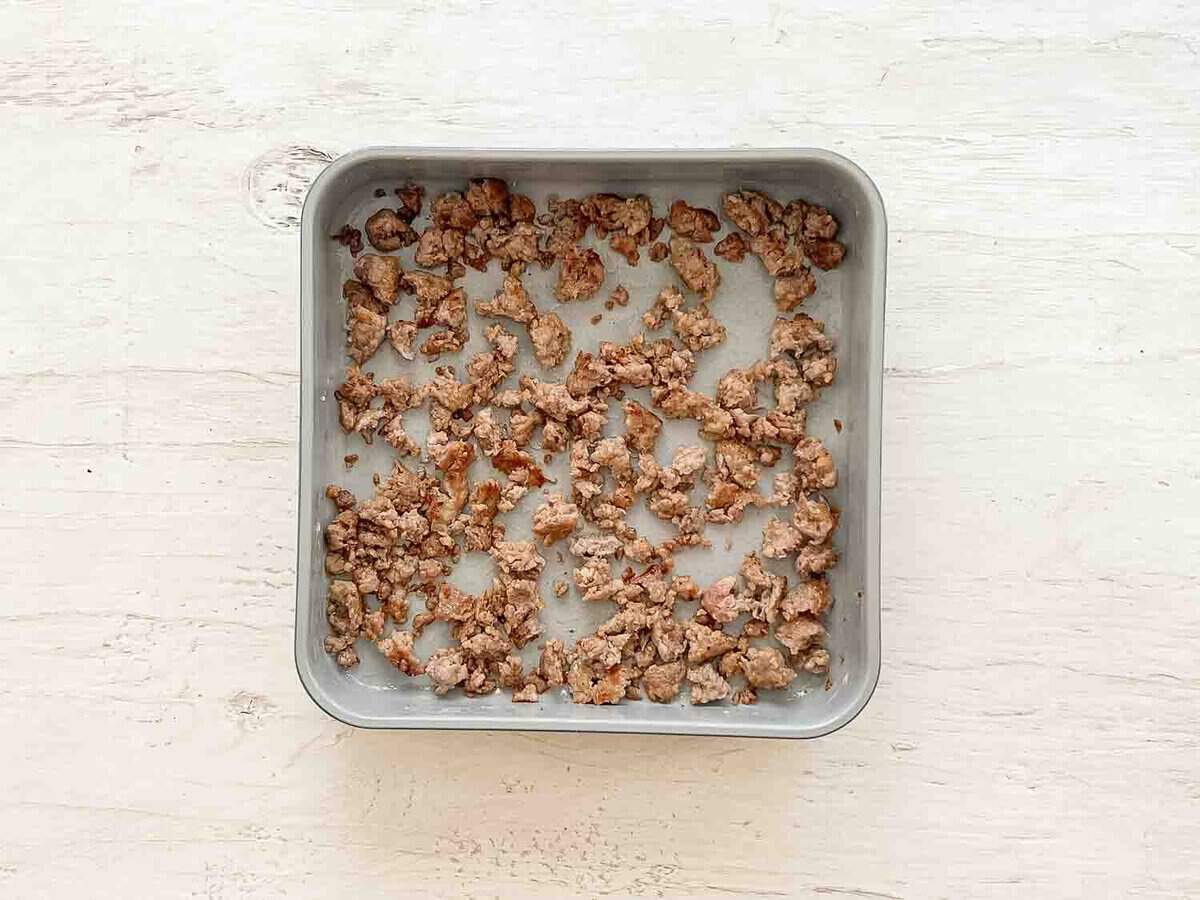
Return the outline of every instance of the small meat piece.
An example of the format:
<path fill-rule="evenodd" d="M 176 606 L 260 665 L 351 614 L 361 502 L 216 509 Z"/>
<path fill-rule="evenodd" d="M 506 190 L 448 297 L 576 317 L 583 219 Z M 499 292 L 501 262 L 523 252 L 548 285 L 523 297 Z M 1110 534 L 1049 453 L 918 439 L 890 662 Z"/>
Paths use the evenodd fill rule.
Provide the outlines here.
<path fill-rule="evenodd" d="M 672 520 L 684 514 L 690 507 L 688 495 L 680 491 L 658 490 L 651 498 L 648 504 L 649 509 L 660 518 L 667 520 Z"/>
<path fill-rule="evenodd" d="M 686 238 L 675 236 L 670 241 L 671 264 L 688 288 L 702 297 L 706 302 L 712 300 L 720 283 L 720 274 L 715 265 L 696 244 Z"/>
<path fill-rule="evenodd" d="M 673 329 L 684 345 L 694 352 L 699 352 L 717 346 L 726 340 L 726 329 L 718 320 L 710 315 L 708 308 L 704 303 L 693 309 L 673 315 Z"/>
<path fill-rule="evenodd" d="M 468 333 L 465 329 L 461 330 L 446 329 L 436 332 L 419 346 L 419 350 L 425 356 L 433 360 L 444 354 L 454 353 L 462 349 L 468 341 Z"/>
<path fill-rule="evenodd" d="M 804 542 L 803 535 L 792 524 L 780 519 L 771 518 L 766 524 L 763 531 L 762 548 L 763 557 L 777 559 L 784 558 L 797 552 Z"/>
<path fill-rule="evenodd" d="M 334 654 L 339 667 L 350 668 L 358 663 L 359 658 L 354 648 L 354 642 L 364 626 L 366 613 L 364 602 L 356 585 L 349 581 L 336 580 L 330 582 L 327 597 L 327 618 L 331 634 L 325 638 L 325 651 Z"/>
<path fill-rule="evenodd" d="M 373 254 L 365 254 L 356 261 L 354 268 L 355 277 L 369 288 L 375 299 L 386 306 L 391 306 L 396 300 L 399 294 L 403 271 L 398 257 L 384 256 Z"/>
<path fill-rule="evenodd" d="M 767 636 L 770 630 L 770 624 L 766 621 L 759 619 L 751 619 L 744 624 L 741 633 L 741 637 L 747 639 L 763 638 Z"/>
<path fill-rule="evenodd" d="M 461 193 L 455 192 L 448 192 L 435 198 L 431 205 L 430 218 L 434 225 L 440 228 L 457 230 L 462 232 L 469 231 L 477 222 L 477 216 L 471 205 Z"/>
<path fill-rule="evenodd" d="M 738 642 L 732 635 L 710 628 L 700 622 L 692 621 L 686 624 L 685 630 L 687 641 L 687 659 L 689 663 L 694 664 L 703 663 L 735 648 Z"/>
<path fill-rule="evenodd" d="M 505 276 L 502 288 L 496 294 L 492 302 L 480 301 L 476 303 L 476 311 L 482 315 L 508 318 L 522 324 L 529 324 L 538 318 L 538 311 L 518 276 L 510 274 Z"/>
<path fill-rule="evenodd" d="M 837 483 L 837 470 L 831 454 L 817 438 L 807 438 L 795 447 L 795 474 L 799 481 L 801 489 L 807 492 L 834 488 Z"/>
<path fill-rule="evenodd" d="M 745 658 L 743 650 L 735 650 L 725 654 L 717 661 L 716 666 L 719 673 L 725 678 L 731 678 L 741 673 L 741 665 Z"/>
<path fill-rule="evenodd" d="M 389 662 L 403 673 L 410 676 L 416 676 L 424 673 L 424 668 L 420 660 L 413 651 L 414 636 L 411 631 L 397 630 L 390 635 L 377 641 L 376 646 Z"/>
<path fill-rule="evenodd" d="M 751 410 L 758 407 L 758 385 L 759 379 L 754 368 L 733 369 L 722 376 L 717 385 L 716 398 L 719 405 L 725 408 Z"/>
<path fill-rule="evenodd" d="M 689 445 L 677 449 L 673 455 L 670 467 L 681 479 L 688 479 L 703 468 L 706 460 L 706 452 L 701 446 Z"/>
<path fill-rule="evenodd" d="M 605 277 L 605 268 L 602 260 L 594 250 L 571 246 L 563 256 L 555 294 L 558 299 L 565 302 L 590 298 L 598 291 Z"/>
<path fill-rule="evenodd" d="M 762 192 L 750 190 L 742 190 L 734 193 L 726 194 L 723 198 L 723 211 L 742 230 L 752 235 L 759 235 L 765 232 L 771 224 L 783 215 L 783 206 Z"/>
<path fill-rule="evenodd" d="M 823 498 L 801 497 L 797 503 L 793 517 L 793 523 L 805 540 L 811 543 L 823 543 L 837 525 L 837 517 Z"/>
<path fill-rule="evenodd" d="M 741 234 L 737 232 L 733 232 L 716 244 L 713 251 L 715 255 L 734 263 L 742 262 L 749 248 Z"/>
<path fill-rule="evenodd" d="M 434 225 L 429 227 L 421 234 L 415 256 L 416 265 L 429 268 L 445 264 L 457 259 L 462 255 L 465 245 L 463 232 Z"/>
<path fill-rule="evenodd" d="M 798 655 L 809 649 L 820 645 L 824 639 L 826 631 L 823 625 L 814 617 L 804 614 L 794 619 L 776 625 L 774 633 L 777 640 L 793 655 Z"/>
<path fill-rule="evenodd" d="M 490 630 L 486 630 L 482 632 L 463 639 L 462 647 L 470 659 L 496 661 L 508 654 L 513 648 L 512 642 L 507 638 Z"/>
<path fill-rule="evenodd" d="M 724 699 L 729 696 L 731 689 L 729 684 L 717 671 L 711 663 L 706 664 L 688 669 L 687 678 L 691 686 L 690 699 L 692 704 L 704 704 Z"/>
<path fill-rule="evenodd" d="M 609 239 L 610 248 L 624 257 L 629 265 L 634 266 L 638 264 L 640 256 L 635 238 L 622 232 L 614 232 Z"/>
<path fill-rule="evenodd" d="M 670 252 L 669 247 L 661 241 L 657 241 L 651 245 L 648 255 L 653 262 L 661 262 L 666 259 Z"/>
<path fill-rule="evenodd" d="M 433 314 L 433 323 L 444 325 L 453 330 L 465 330 L 467 323 L 467 298 L 465 292 L 461 289 L 455 289 L 448 292 L 439 302 Z"/>
<path fill-rule="evenodd" d="M 807 544 L 801 548 L 796 557 L 795 566 L 798 574 L 806 577 L 823 573 L 834 567 L 838 558 L 835 550 L 828 544 Z"/>
<path fill-rule="evenodd" d="M 364 306 L 351 306 L 348 315 L 348 355 L 356 364 L 361 365 L 373 356 L 382 343 L 387 331 L 387 317 L 377 313 Z"/>
<path fill-rule="evenodd" d="M 789 312 L 799 305 L 816 291 L 816 280 L 809 269 L 803 268 L 799 274 L 779 277 L 775 280 L 774 291 L 774 296 L 777 307 L 782 311 Z"/>
<path fill-rule="evenodd" d="M 437 593 L 429 597 L 429 610 L 438 620 L 453 622 L 466 622 L 475 616 L 476 598 L 466 593 L 449 583 L 443 582 L 438 588 Z"/>
<path fill-rule="evenodd" d="M 816 387 L 822 387 L 832 383 L 836 372 L 836 358 L 831 354 L 818 352 L 807 356 L 801 359 L 801 371 L 805 381 L 809 384 Z"/>
<path fill-rule="evenodd" d="M 394 209 L 384 208 L 379 210 L 366 220 L 365 229 L 369 241 L 374 248 L 382 252 L 392 252 L 411 245 L 417 241 L 418 235 L 404 219 Z"/>
<path fill-rule="evenodd" d="M 562 257 L 585 235 L 589 224 L 587 217 L 583 213 L 579 200 L 571 198 L 564 200 L 551 199 L 549 203 L 549 212 L 543 217 L 544 223 L 552 226 L 545 243 L 546 251 L 551 257 Z"/>
<path fill-rule="evenodd" d="M 538 246 L 539 233 L 534 225 L 527 223 L 517 223 L 510 228 L 495 226 L 488 233 L 485 239 L 485 247 L 500 261 L 502 266 L 515 273 L 517 264 L 539 261 L 541 252 Z"/>
<path fill-rule="evenodd" d="M 826 208 L 798 200 L 792 200 L 784 210 L 784 223 L 787 228 L 787 233 L 799 240 L 832 240 L 838 236 L 838 220 L 832 216 Z"/>
<path fill-rule="evenodd" d="M 631 680 L 632 673 L 627 667 L 618 665 L 598 673 L 585 662 L 577 661 L 572 667 L 568 680 L 572 688 L 572 698 L 575 703 L 615 704 L 624 699 Z"/>
<path fill-rule="evenodd" d="M 825 578 L 810 578 L 799 583 L 787 593 L 781 604 L 781 614 L 786 621 L 794 621 L 805 615 L 820 616 L 832 605 L 831 588 Z"/>
<path fill-rule="evenodd" d="M 663 662 L 674 662 L 682 659 L 686 648 L 686 637 L 684 623 L 667 614 L 656 617 L 651 624 L 651 642 L 658 659 Z"/>
<path fill-rule="evenodd" d="M 535 205 L 529 197 L 521 194 L 511 194 L 509 198 L 509 218 L 515 223 L 531 223 L 535 220 L 536 210 Z"/>
<path fill-rule="evenodd" d="M 580 514 L 576 504 L 566 501 L 562 494 L 552 494 L 547 497 L 547 502 L 534 511 L 532 526 L 533 533 L 542 540 L 546 547 L 569 535 L 575 528 Z"/>
<path fill-rule="evenodd" d="M 352 469 L 359 459 L 359 455 L 354 453 L 344 455 L 344 465 L 347 470 Z"/>
<path fill-rule="evenodd" d="M 607 558 L 619 555 L 623 546 L 620 539 L 614 536 L 609 535 L 605 536 L 586 536 L 577 538 L 570 544 L 570 552 L 577 557 L 594 558 Z"/>
<path fill-rule="evenodd" d="M 554 382 L 543 382 L 529 376 L 522 376 L 519 381 L 522 391 L 522 398 L 549 417 L 562 422 L 568 422 L 588 411 L 590 404 L 585 400 L 576 398 L 571 395 L 566 385 Z"/>
<path fill-rule="evenodd" d="M 523 451 L 519 450 L 514 440 L 508 439 L 502 441 L 496 453 L 490 457 L 490 461 L 495 468 L 513 478 L 520 473 L 524 473 L 521 477 L 526 484 L 531 487 L 539 487 L 546 482 L 546 477 L 540 468 L 536 464 L 532 456 Z"/>
<path fill-rule="evenodd" d="M 726 440 L 717 442 L 717 461 L 720 472 L 746 490 L 756 489 L 760 476 L 757 453 L 754 448 L 737 441 Z"/>
<path fill-rule="evenodd" d="M 362 235 L 361 231 L 346 223 L 337 233 L 330 236 L 333 240 L 338 241 L 341 245 L 347 247 L 353 257 L 357 257 L 363 248 Z"/>
<path fill-rule="evenodd" d="M 774 648 L 763 648 L 751 647 L 746 653 L 741 665 L 743 671 L 750 685 L 758 689 L 780 689 L 789 685 L 795 678 L 797 673 L 787 665 L 781 652 Z"/>
<path fill-rule="evenodd" d="M 829 351 L 833 349 L 833 341 L 824 334 L 824 325 L 801 312 L 790 319 L 776 318 L 771 331 L 769 356 L 773 360 L 785 353 L 789 353 L 798 356 L 810 350 Z"/>
<path fill-rule="evenodd" d="M 537 685 L 531 681 L 522 687 L 514 691 L 512 695 L 512 702 L 538 702 L 538 695 Z"/>
<path fill-rule="evenodd" d="M 591 461 L 602 467 L 610 469 L 617 480 L 622 481 L 628 478 L 631 473 L 631 463 L 628 449 L 622 440 L 616 437 L 610 437 L 597 442 L 590 454 Z"/>
<path fill-rule="evenodd" d="M 584 563 L 572 573 L 576 585 L 585 601 L 596 602 L 609 600 L 624 586 L 622 581 L 612 578 L 611 567 L 607 560 L 598 557 L 585 559 Z"/>
<path fill-rule="evenodd" d="M 686 302 L 681 292 L 675 286 L 667 286 L 659 292 L 652 307 L 642 317 L 643 324 L 648 328 L 654 330 L 660 329 L 667 319 L 675 317 L 684 306 Z"/>
<path fill-rule="evenodd" d="M 612 375 L 605 363 L 590 352 L 584 351 L 577 354 L 573 370 L 568 377 L 566 383 L 570 394 L 574 397 L 581 398 L 608 384 L 612 381 Z"/>
<path fill-rule="evenodd" d="M 589 196 L 582 201 L 581 208 L 583 213 L 597 228 L 598 233 L 621 232 L 630 236 L 638 236 L 650 226 L 653 213 L 649 198 L 644 196 L 624 197 L 608 193 L 597 193 Z"/>
<path fill-rule="evenodd" d="M 476 216 L 482 217 L 489 216 L 507 216 L 509 212 L 509 202 L 510 198 L 508 186 L 503 180 L 495 178 L 471 179 L 466 196 L 467 203 Z"/>
<path fill-rule="evenodd" d="M 442 648 L 433 653 L 425 665 L 425 672 L 433 683 L 435 692 L 440 695 L 464 683 L 468 676 L 468 669 L 463 657 L 463 652 L 459 649 Z"/>
<path fill-rule="evenodd" d="M 410 183 L 393 191 L 401 206 L 395 211 L 404 221 L 411 223 L 421 212 L 425 190 L 422 186 Z"/>
<path fill-rule="evenodd" d="M 808 653 L 803 660 L 802 667 L 804 671 L 813 674 L 824 674 L 828 672 L 830 664 L 830 655 L 828 651 L 824 649 L 817 649 Z"/>
<path fill-rule="evenodd" d="M 642 684 L 648 698 L 652 701 L 662 703 L 670 702 L 678 695 L 686 670 L 685 664 L 681 661 L 677 661 L 649 666 L 643 675 Z"/>
<path fill-rule="evenodd" d="M 837 267 L 843 260 L 845 253 L 845 246 L 836 240 L 814 240 L 806 242 L 804 246 L 805 252 L 814 265 L 823 270 L 829 270 Z"/>
<path fill-rule="evenodd" d="M 538 554 L 535 543 L 528 541 L 498 541 L 491 550 L 491 554 L 504 574 L 517 576 L 534 575 L 541 572 L 546 560 Z"/>
<path fill-rule="evenodd" d="M 480 402 L 489 402 L 494 395 L 496 387 L 510 374 L 515 370 L 514 358 L 518 348 L 517 337 L 497 323 L 486 329 L 485 335 L 491 346 L 491 350 L 473 355 L 467 365 L 467 372 L 470 382 L 475 385 L 477 396 Z"/>
<path fill-rule="evenodd" d="M 622 285 L 618 285 L 611 293 L 609 298 L 614 306 L 625 307 L 629 301 L 629 291 Z"/>
<path fill-rule="evenodd" d="M 576 651 L 579 657 L 590 663 L 603 669 L 607 669 L 617 665 L 621 662 L 623 647 L 629 634 L 620 634 L 615 636 L 590 636 L 579 639 L 576 645 Z"/>
<path fill-rule="evenodd" d="M 625 424 L 626 430 L 625 440 L 631 449 L 639 453 L 652 453 L 663 427 L 663 420 L 636 401 L 630 399 L 624 403 Z"/>
<path fill-rule="evenodd" d="M 541 365 L 548 368 L 556 367 L 564 361 L 569 353 L 572 345 L 572 333 L 557 313 L 550 312 L 536 317 L 527 328 L 535 355 Z"/>
<path fill-rule="evenodd" d="M 356 306 L 362 306 L 376 313 L 387 315 L 388 306 L 378 301 L 367 287 L 357 280 L 350 279 L 344 282 L 342 292 L 348 310 Z"/>
<path fill-rule="evenodd" d="M 398 320 L 387 327 L 388 340 L 399 355 L 407 360 L 415 359 L 413 345 L 417 335 L 417 326 L 415 322 L 404 320 Z"/>
<path fill-rule="evenodd" d="M 714 622 L 725 624 L 732 622 L 747 608 L 737 595 L 735 589 L 737 580 L 735 576 L 727 576 L 715 582 L 703 592 L 701 599 L 701 606 L 709 615 Z"/>
<path fill-rule="evenodd" d="M 386 442 L 396 450 L 398 455 L 405 456 L 419 456 L 421 452 L 420 446 L 409 436 L 403 425 L 402 415 L 395 415 L 382 424 L 379 432 Z"/>
<path fill-rule="evenodd" d="M 838 234 L 839 224 L 826 208 L 815 205 L 803 204 L 804 211 L 803 226 L 803 236 L 807 239 L 833 239 Z"/>
<path fill-rule="evenodd" d="M 668 223 L 674 233 L 701 243 L 713 241 L 713 233 L 720 230 L 720 220 L 712 210 L 691 206 L 682 200 L 676 200 L 671 205 L 668 219 Z"/>
<path fill-rule="evenodd" d="M 379 388 L 374 382 L 374 373 L 363 373 L 357 365 L 351 365 L 347 370 L 346 380 L 335 392 L 335 397 L 339 402 L 339 416 L 341 427 L 348 433 L 359 430 L 359 421 L 373 413 L 378 413 L 375 425 L 382 416 L 383 410 L 368 410 L 368 404 L 379 394 Z"/>
<path fill-rule="evenodd" d="M 783 228 L 778 226 L 770 229 L 765 233 L 751 238 L 749 244 L 750 250 L 758 256 L 768 274 L 774 277 L 795 275 L 805 268 L 802 255 L 799 249 L 790 243 Z"/>
<path fill-rule="evenodd" d="M 405 272 L 402 280 L 404 288 L 416 294 L 419 308 L 425 311 L 424 315 L 432 317 L 439 303 L 455 289 L 451 279 L 435 273 L 418 270 Z M 425 327 L 432 323 L 432 318 L 418 323 Z"/>
<path fill-rule="evenodd" d="M 565 448 L 570 438 L 571 433 L 565 424 L 548 420 L 543 427 L 542 446 L 544 451 L 551 452 L 557 452 Z"/>
<path fill-rule="evenodd" d="M 569 590 L 569 583 L 562 579 L 557 579 L 553 582 L 552 589 L 555 597 L 560 598 L 565 597 Z"/>
<path fill-rule="evenodd" d="M 550 686 L 560 686 L 565 683 L 567 663 L 565 646 L 561 640 L 554 639 L 546 642 L 542 650 L 537 670 L 541 678 Z"/>

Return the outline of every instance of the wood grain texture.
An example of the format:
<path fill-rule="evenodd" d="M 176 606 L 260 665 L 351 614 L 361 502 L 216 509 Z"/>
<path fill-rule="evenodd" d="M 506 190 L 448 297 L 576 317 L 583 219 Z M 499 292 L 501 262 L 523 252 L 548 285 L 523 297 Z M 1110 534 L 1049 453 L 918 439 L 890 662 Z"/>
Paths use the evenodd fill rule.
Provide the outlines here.
<path fill-rule="evenodd" d="M 1180 2 L 1019 4 L 896 3 L 418 2 L 204 4 L 91 2 L 0 6 L 0 282 L 3 286 L 0 423 L 1 505 L 0 896 L 153 896 L 704 897 L 1176 897 L 1200 895 L 1200 346 L 1200 6 Z M 858 160 L 881 186 L 891 220 L 884 469 L 884 660 L 881 686 L 867 711 L 842 733 L 815 743 L 561 735 L 357 733 L 325 718 L 301 691 L 291 663 L 297 410 L 298 206 L 310 177 L 340 151 L 375 143 L 529 146 L 827 146 Z"/>

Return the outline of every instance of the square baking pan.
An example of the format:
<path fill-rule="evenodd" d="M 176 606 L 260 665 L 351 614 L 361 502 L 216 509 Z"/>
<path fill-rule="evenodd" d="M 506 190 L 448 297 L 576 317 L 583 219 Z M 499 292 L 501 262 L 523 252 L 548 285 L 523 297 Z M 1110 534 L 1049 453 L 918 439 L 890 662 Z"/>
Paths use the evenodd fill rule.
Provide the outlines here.
<path fill-rule="evenodd" d="M 530 151 L 455 149 L 371 148 L 339 157 L 315 180 L 304 203 L 301 238 L 301 381 L 297 576 L 296 663 L 301 682 L 317 705 L 344 723 L 369 728 L 507 729 L 723 735 L 804 738 L 825 735 L 852 720 L 868 701 L 877 681 L 880 663 L 879 551 L 882 357 L 884 325 L 886 226 L 882 197 L 866 174 L 848 159 L 824 150 L 649 151 Z M 835 540 L 841 563 L 829 574 L 835 602 L 826 617 L 831 665 L 828 677 L 802 674 L 783 691 L 763 691 L 757 705 L 691 705 L 684 690 L 673 704 L 630 701 L 611 706 L 576 705 L 565 691 L 548 690 L 537 703 L 513 703 L 505 691 L 487 697 L 436 696 L 425 678 L 409 679 L 364 645 L 359 666 L 342 672 L 321 645 L 326 632 L 322 529 L 333 515 L 323 487 L 335 482 L 369 498 L 372 472 L 390 472 L 393 450 L 380 439 L 370 446 L 340 430 L 334 393 L 345 373 L 345 309 L 340 286 L 352 273 L 351 255 L 329 236 L 389 203 L 375 195 L 412 180 L 427 187 L 427 200 L 445 190 L 463 190 L 469 177 L 501 177 L 544 209 L 548 196 L 581 197 L 597 191 L 648 195 L 661 216 L 675 197 L 719 211 L 721 193 L 744 187 L 762 189 L 784 202 L 797 197 L 826 206 L 839 221 L 847 255 L 839 268 L 818 274 L 818 289 L 802 310 L 825 323 L 836 344 L 838 377 L 809 408 L 809 432 L 825 441 L 839 466 L 839 485 L 826 496 L 842 512 Z M 559 305 L 552 300 L 553 273 L 534 267 L 524 277 L 534 301 L 559 313 L 575 333 L 573 353 L 603 340 L 627 340 L 643 328 L 639 317 L 673 276 L 670 268 L 645 259 L 634 268 L 590 236 L 587 240 L 604 257 L 608 274 L 596 299 Z M 724 279 L 711 308 L 729 331 L 725 343 L 702 354 L 692 388 L 711 393 L 721 373 L 763 357 L 775 312 L 769 276 L 752 256 L 739 265 L 716 260 Z M 525 650 L 528 665 L 543 640 L 557 636 L 569 645 L 612 614 L 613 604 L 584 602 L 574 591 L 557 600 L 547 588 L 555 578 L 570 579 L 571 560 L 554 548 L 545 550 L 543 634 Z M 705 584 L 736 571 L 743 554 L 758 548 L 767 510 L 750 509 L 740 525 L 707 526 L 712 547 L 679 550 L 675 570 Z M 404 360 L 384 347 L 365 367 L 381 379 L 406 374 L 416 382 L 431 377 L 433 363 Z M 464 590 L 479 591 L 490 582 L 490 559 L 473 553 L 455 568 L 449 579 Z M 697 442 L 695 422 L 668 420 L 657 454 L 664 461 L 676 446 Z M 503 277 L 494 263 L 486 274 L 470 271 L 462 283 L 471 299 L 490 298 Z M 530 497 L 506 520 L 509 540 L 527 538 L 519 523 L 537 502 Z M 619 282 L 631 293 L 629 306 L 606 311 L 602 301 Z M 447 635 L 427 633 L 416 645 L 422 656 L 448 641 Z M 630 523 L 655 540 L 654 520 L 631 515 Z M 470 353 L 482 346 L 480 321 L 472 314 Z M 348 452 L 362 457 L 351 472 L 342 463 Z M 558 490 L 570 487 L 564 470 L 558 470 Z M 413 267 L 410 248 L 400 253 L 405 268 Z M 424 443 L 415 416 L 409 433 Z M 517 366 L 537 371 L 530 355 Z"/>

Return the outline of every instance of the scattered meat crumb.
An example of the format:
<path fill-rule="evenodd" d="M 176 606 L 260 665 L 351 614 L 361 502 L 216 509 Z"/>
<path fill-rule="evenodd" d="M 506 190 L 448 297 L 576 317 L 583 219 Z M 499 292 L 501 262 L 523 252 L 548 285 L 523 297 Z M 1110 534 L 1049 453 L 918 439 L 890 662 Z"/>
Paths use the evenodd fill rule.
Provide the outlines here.
<path fill-rule="evenodd" d="M 342 227 L 339 232 L 331 236 L 332 240 L 337 240 L 340 244 L 348 248 L 353 258 L 357 256 L 363 250 L 362 235 L 361 231 L 347 224 Z"/>

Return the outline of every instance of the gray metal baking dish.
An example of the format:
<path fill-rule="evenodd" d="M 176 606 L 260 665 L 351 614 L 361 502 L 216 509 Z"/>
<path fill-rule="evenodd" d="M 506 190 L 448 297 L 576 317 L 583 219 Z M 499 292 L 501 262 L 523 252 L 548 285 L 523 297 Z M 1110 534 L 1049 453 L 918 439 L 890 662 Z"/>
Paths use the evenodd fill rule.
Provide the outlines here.
<path fill-rule="evenodd" d="M 648 151 L 554 151 L 369 148 L 337 158 L 314 182 L 304 203 L 301 239 L 301 374 L 296 640 L 295 655 L 299 678 L 315 703 L 333 717 L 360 728 L 499 729 L 653 733 L 809 738 L 831 733 L 853 719 L 871 698 L 880 667 L 879 559 L 882 366 L 887 226 L 881 196 L 867 175 L 848 159 L 824 150 Z M 371 473 L 390 470 L 392 449 L 379 440 L 370 448 L 340 430 L 333 392 L 344 376 L 344 309 L 340 288 L 352 269 L 348 252 L 328 237 L 349 221 L 357 225 L 386 202 L 373 194 L 412 180 L 425 185 L 432 196 L 483 175 L 502 178 L 544 207 L 547 195 L 582 196 L 595 191 L 648 194 L 661 215 L 676 197 L 718 210 L 722 191 L 758 187 L 785 201 L 799 197 L 827 206 L 839 220 L 847 254 L 839 269 L 818 275 L 819 290 L 803 305 L 837 341 L 838 378 L 809 409 L 809 430 L 827 443 L 839 465 L 839 486 L 828 496 L 843 511 L 835 541 L 842 560 L 830 576 L 835 600 L 826 620 L 832 664 L 828 678 L 802 675 L 785 691 L 763 692 L 755 706 L 689 705 L 686 691 L 671 705 L 639 701 L 599 707 L 573 704 L 567 694 L 549 690 L 536 704 L 513 704 L 506 692 L 479 698 L 435 695 L 424 678 L 407 679 L 369 649 L 354 670 L 341 671 L 322 648 L 326 588 L 321 531 L 332 514 L 322 488 L 333 481 L 369 497 Z M 768 277 L 752 258 L 737 266 L 718 260 L 724 281 L 711 307 L 730 332 L 725 344 L 704 353 L 693 387 L 710 391 L 721 373 L 762 356 L 775 312 Z M 631 269 L 601 242 L 592 242 L 610 269 L 600 297 L 622 282 L 633 299 L 627 308 L 606 312 L 599 301 L 554 305 L 550 291 L 552 273 L 528 272 L 528 287 L 540 305 L 552 305 L 575 332 L 577 350 L 599 340 L 626 339 L 642 327 L 638 318 L 671 276 L 669 268 L 648 262 Z M 694 548 L 677 554 L 677 572 L 693 575 L 702 585 L 736 570 L 743 553 L 758 547 L 763 519 L 753 510 L 739 526 L 708 527 L 712 550 Z M 569 644 L 612 613 L 612 604 L 587 604 L 572 592 L 559 601 L 544 587 L 543 638 L 560 637 Z M 404 374 L 423 379 L 433 367 L 422 361 L 406 362 L 385 348 L 366 366 L 381 378 Z M 486 587 L 490 566 L 486 561 L 459 563 L 450 579 L 468 591 Z M 695 440 L 695 423 L 669 422 L 659 457 Z M 470 273 L 465 282 L 470 298 L 490 297 L 501 277 L 495 263 L 486 274 Z M 570 563 L 549 550 L 542 585 L 569 574 Z M 416 646 L 425 653 L 447 640 L 427 634 Z M 344 471 L 343 456 L 353 451 L 362 458 L 353 471 Z M 525 538 L 513 514 L 508 537 Z M 474 322 L 469 353 L 482 345 Z M 526 648 L 526 659 L 535 659 L 540 640 Z M 591 327 L 588 318 L 604 311 L 603 323 Z M 410 249 L 401 253 L 406 268 L 412 265 Z"/>

